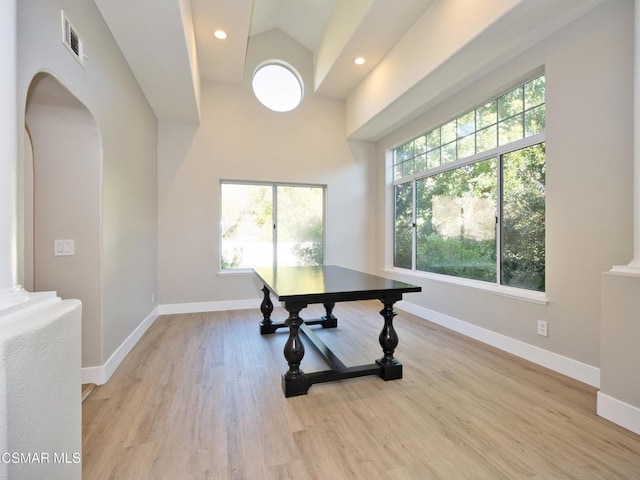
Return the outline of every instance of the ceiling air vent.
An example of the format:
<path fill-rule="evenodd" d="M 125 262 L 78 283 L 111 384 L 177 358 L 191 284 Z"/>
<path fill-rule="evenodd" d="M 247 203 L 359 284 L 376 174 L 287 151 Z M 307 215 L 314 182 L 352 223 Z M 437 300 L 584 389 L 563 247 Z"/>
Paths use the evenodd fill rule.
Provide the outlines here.
<path fill-rule="evenodd" d="M 78 62 L 84 67 L 84 63 L 83 44 L 77 32 L 63 11 L 61 11 L 62 25 L 62 42 Z"/>

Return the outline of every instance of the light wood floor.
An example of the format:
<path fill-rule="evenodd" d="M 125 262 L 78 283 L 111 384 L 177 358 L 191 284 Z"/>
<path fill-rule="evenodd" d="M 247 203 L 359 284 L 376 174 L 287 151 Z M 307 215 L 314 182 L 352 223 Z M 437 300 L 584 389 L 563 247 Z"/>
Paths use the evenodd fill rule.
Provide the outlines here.
<path fill-rule="evenodd" d="M 97 389 L 97 385 L 92 383 L 88 384 L 83 384 L 81 390 L 81 394 L 82 402 L 83 402 Z"/>
<path fill-rule="evenodd" d="M 322 480 L 475 479 L 556 479 L 640 479 L 640 437 L 596 416 L 596 390 L 400 311 L 394 323 L 401 339 L 396 355 L 404 365 L 404 379 L 386 382 L 370 377 L 312 386 L 308 395 L 286 399 L 281 392 L 280 374 L 287 369 L 282 350 L 287 334 L 284 330 L 270 336 L 259 336 L 258 324 L 260 316 L 257 310 L 160 316 L 106 385 L 99 387 L 83 404 L 83 480 L 130 479 L 315 479 Z M 337 304 L 338 329 L 317 331 L 319 336 L 336 351 L 347 364 L 366 364 L 381 356 L 377 339 L 382 323 L 379 301 Z M 301 367 L 309 372 L 326 368 L 309 345 Z M 305 318 L 318 317 L 322 310 L 312 306 L 302 312 Z M 274 318 L 285 319 L 284 311 L 275 309 Z"/>

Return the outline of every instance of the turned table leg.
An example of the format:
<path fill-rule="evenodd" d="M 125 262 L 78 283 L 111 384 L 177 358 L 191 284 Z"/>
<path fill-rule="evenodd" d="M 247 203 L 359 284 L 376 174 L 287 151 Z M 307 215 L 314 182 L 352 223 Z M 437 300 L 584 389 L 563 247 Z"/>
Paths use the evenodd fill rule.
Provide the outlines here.
<path fill-rule="evenodd" d="M 285 324 L 289 327 L 289 336 L 284 348 L 284 355 L 287 360 L 290 369 L 284 374 L 287 380 L 294 380 L 305 374 L 299 368 L 305 352 L 304 345 L 301 340 L 299 334 L 299 327 L 303 322 L 299 315 L 299 311 L 302 309 L 289 310 L 289 317 L 285 320 Z"/>
<path fill-rule="evenodd" d="M 271 314 L 274 308 L 273 304 L 270 298 L 270 293 L 269 289 L 265 286 L 263 286 L 262 291 L 264 295 L 260 308 L 263 315 L 263 319 L 260 325 L 260 333 L 264 335 L 265 334 L 270 334 L 275 332 L 277 328 L 273 324 L 271 318 Z"/>
<path fill-rule="evenodd" d="M 396 315 L 393 306 L 396 300 L 383 299 L 384 308 L 380 312 L 384 319 L 384 325 L 379 337 L 379 342 L 383 351 L 383 357 L 375 361 L 382 368 L 380 376 L 385 380 L 392 380 L 402 378 L 402 365 L 394 356 L 394 352 L 398 344 L 398 336 L 393 325 L 393 319 Z"/>
<path fill-rule="evenodd" d="M 285 304 L 285 308 L 289 313 L 289 317 L 285 320 L 285 324 L 289 327 L 289 336 L 284 348 L 284 355 L 288 363 L 289 367 L 288 371 L 282 375 L 282 386 L 286 397 L 298 395 L 306 394 L 311 385 L 303 372 L 300 368 L 300 365 L 305 353 L 305 349 L 299 334 L 299 329 L 303 322 L 298 313 L 307 305 Z"/>
<path fill-rule="evenodd" d="M 327 315 L 321 316 L 322 324 L 322 328 L 337 328 L 337 319 L 332 313 L 335 306 L 335 302 L 326 302 L 323 304 Z"/>

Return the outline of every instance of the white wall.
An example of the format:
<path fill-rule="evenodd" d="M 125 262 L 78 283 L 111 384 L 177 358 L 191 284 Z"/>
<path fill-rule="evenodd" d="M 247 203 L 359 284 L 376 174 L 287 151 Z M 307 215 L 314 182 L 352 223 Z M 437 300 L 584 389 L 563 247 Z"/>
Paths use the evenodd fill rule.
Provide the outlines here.
<path fill-rule="evenodd" d="M 259 298 L 252 276 L 219 276 L 220 179 L 327 184 L 326 262 L 369 271 L 373 266 L 374 189 L 375 177 L 373 145 L 365 142 L 348 142 L 345 137 L 345 102 L 312 94 L 312 54 L 280 31 L 275 30 L 250 38 L 244 80 L 241 84 L 203 83 L 201 95 L 201 126 L 192 126 L 159 122 L 159 283 L 161 303 L 166 304 Z M 251 75 L 258 64 L 272 58 L 283 59 L 298 69 L 305 83 L 305 95 L 301 105 L 291 113 L 277 113 L 266 109 L 255 99 L 250 86 Z"/>
<path fill-rule="evenodd" d="M 80 345 L 81 305 L 77 300 L 62 300 L 52 297 L 40 304 L 15 314 L 0 318 L 0 390 L 3 394 L 0 403 L 0 431 L 6 438 L 5 442 L 0 441 L 0 451 L 4 456 L 0 466 L 0 480 L 39 480 L 45 478 L 51 480 L 79 480 L 81 476 L 81 445 Z M 21 460 L 11 455 L 21 455 L 37 454 L 40 461 Z"/>
<path fill-rule="evenodd" d="M 547 85 L 547 195 L 546 199 L 547 257 L 546 290 L 549 305 L 542 305 L 430 280 L 403 275 L 403 279 L 421 284 L 424 291 L 408 300 L 426 308 L 596 367 L 600 365 L 600 309 L 601 273 L 616 264 L 626 264 L 632 256 L 632 124 L 633 1 L 609 1 L 592 11 L 510 62 L 500 67 L 456 96 L 441 103 L 422 116 L 380 140 L 376 148 L 378 175 L 378 209 L 386 212 L 387 224 L 380 222 L 377 227 L 377 267 L 379 271 L 390 264 L 384 262 L 386 250 L 392 239 L 388 226 L 391 213 L 389 199 L 390 189 L 385 183 L 385 151 L 473 107 L 481 101 L 496 95 L 510 83 L 524 79 L 537 69 L 544 67 Z M 549 337 L 536 335 L 537 319 L 548 320 Z"/>
<path fill-rule="evenodd" d="M 82 0 L 20 0 L 18 6 L 18 125 L 24 125 L 27 91 L 34 76 L 42 71 L 50 73 L 86 107 L 94 118 L 101 137 L 101 186 L 102 190 L 100 227 L 100 311 L 102 326 L 99 352 L 92 353 L 90 366 L 102 365 L 156 306 L 151 302 L 151 294 L 157 291 L 157 191 L 156 172 L 157 120 L 94 3 Z M 82 39 L 87 57 L 85 68 L 81 67 L 61 43 L 60 12 L 62 7 Z M 21 167 L 24 152 L 18 152 Z M 22 127 L 18 144 L 22 145 Z"/>
<path fill-rule="evenodd" d="M 598 393 L 597 414 L 602 416 L 640 435 L 640 384 L 637 380 L 640 361 L 640 350 L 637 345 L 640 337 L 640 322 L 638 322 L 638 312 L 640 308 L 640 298 L 637 293 L 640 289 L 640 276 L 616 272 L 605 272 L 603 276 L 601 342 L 601 388 Z"/>
<path fill-rule="evenodd" d="M 17 29 L 15 24 L 16 10 L 16 0 L 1 0 L 0 5 L 0 58 L 2 62 L 0 70 L 0 131 L 4 132 L 0 143 L 0 310 L 7 308 L 22 299 L 10 298 L 16 286 L 17 274 L 16 216 L 17 212 L 16 203 L 17 171 L 15 160 L 17 153 L 17 126 L 15 122 L 16 108 L 14 100 L 16 93 L 16 55 Z"/>
<path fill-rule="evenodd" d="M 18 282 L 27 291 L 33 292 L 34 288 L 34 268 L 33 264 L 34 248 L 34 191 L 33 150 L 29 133 L 25 126 L 23 149 L 24 150 L 22 176 L 21 182 L 22 186 L 23 198 L 22 211 L 18 215 L 22 220 L 23 226 L 23 230 L 18 232 L 18 244 L 22 251 L 18 253 L 18 259 L 20 263 L 18 266 Z"/>

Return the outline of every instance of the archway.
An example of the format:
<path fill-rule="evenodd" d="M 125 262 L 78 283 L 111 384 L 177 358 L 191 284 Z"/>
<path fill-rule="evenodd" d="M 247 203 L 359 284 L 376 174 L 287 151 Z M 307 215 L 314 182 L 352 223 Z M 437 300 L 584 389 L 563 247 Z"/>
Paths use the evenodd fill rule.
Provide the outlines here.
<path fill-rule="evenodd" d="M 24 206 L 24 285 L 36 291 L 56 291 L 61 298 L 75 298 L 82 300 L 82 366 L 100 365 L 102 343 L 100 278 L 101 274 L 101 143 L 99 130 L 93 117 L 85 105 L 81 102 L 52 75 L 41 72 L 33 78 L 28 92 L 25 118 L 26 128 L 30 142 L 25 141 Z M 33 268 L 31 279 L 27 268 Z M 32 183 L 28 180 L 32 172 Z"/>

